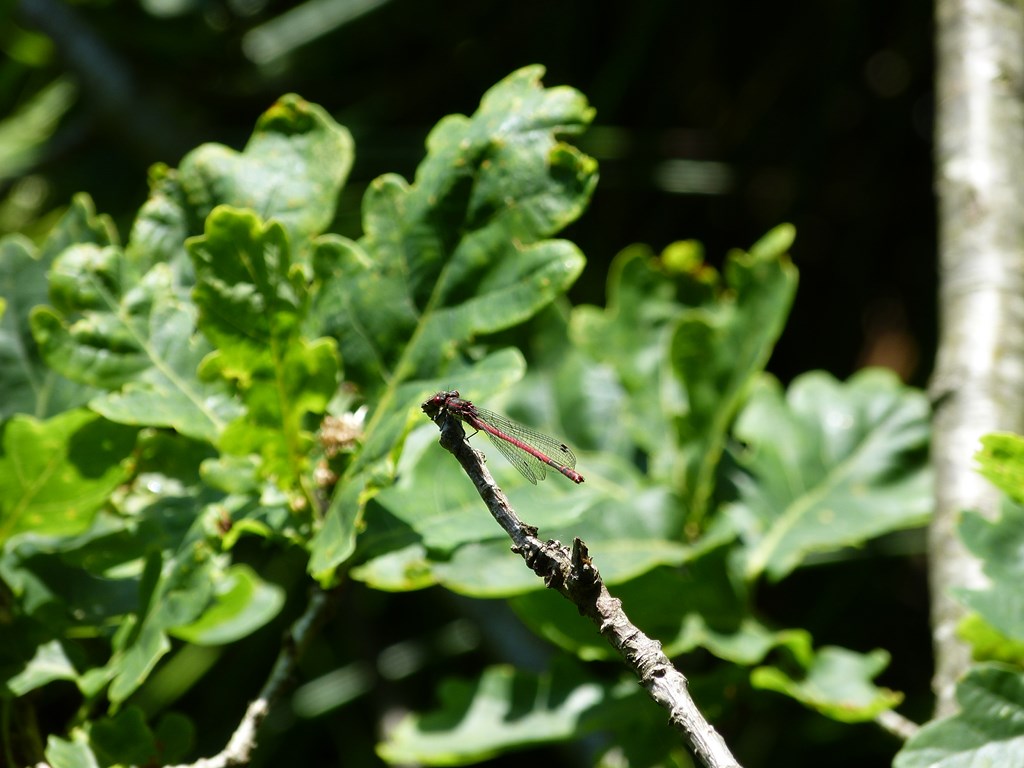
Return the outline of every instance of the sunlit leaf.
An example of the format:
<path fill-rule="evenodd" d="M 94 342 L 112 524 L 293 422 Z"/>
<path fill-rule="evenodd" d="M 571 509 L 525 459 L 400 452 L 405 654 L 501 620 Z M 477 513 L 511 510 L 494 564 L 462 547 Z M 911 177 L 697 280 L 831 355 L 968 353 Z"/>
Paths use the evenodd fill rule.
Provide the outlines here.
<path fill-rule="evenodd" d="M 168 266 L 158 264 L 142 276 L 121 249 L 89 244 L 67 247 L 53 265 L 50 275 L 51 307 L 37 307 L 31 318 L 33 334 L 48 365 L 72 380 L 112 391 L 93 399 L 89 405 L 110 419 L 130 424 L 172 427 L 183 434 L 211 441 L 239 409 L 228 398 L 222 384 L 200 382 L 195 371 L 210 347 L 195 335 L 195 312 L 175 284 Z"/>
<path fill-rule="evenodd" d="M 250 634 L 274 618 L 279 612 L 284 602 L 284 593 L 281 588 L 262 579 L 248 566 L 239 564 L 229 568 L 220 574 L 214 589 L 214 604 L 204 612 L 198 621 L 171 629 L 171 634 L 178 638 L 201 645 L 227 644 Z"/>
<path fill-rule="evenodd" d="M 4 681 L 5 688 L 16 696 L 21 696 L 28 692 L 55 680 L 73 680 L 77 678 L 78 673 L 66 653 L 65 649 L 60 641 L 52 640 L 38 647 L 35 654 L 20 672 Z"/>
<path fill-rule="evenodd" d="M 959 622 L 957 628 L 957 636 L 971 645 L 972 657 L 975 661 L 996 661 L 1024 667 L 1024 640 L 1012 639 L 984 620 L 979 613 L 970 613 Z"/>
<path fill-rule="evenodd" d="M 625 390 L 613 424 L 619 434 L 626 434 L 649 454 L 650 471 L 656 478 L 671 472 L 676 454 L 671 422 L 664 414 L 681 412 L 683 405 L 682 385 L 672 373 L 668 351 L 674 328 L 688 307 L 713 300 L 713 287 L 720 277 L 715 270 L 703 263 L 699 247 L 694 244 L 674 243 L 658 257 L 646 246 L 632 245 L 616 255 L 608 270 L 605 307 L 583 305 L 573 308 L 570 323 L 571 339 L 592 358 L 614 370 L 618 383 Z M 690 252 L 692 258 L 678 257 L 672 260 L 670 253 Z"/>
<path fill-rule="evenodd" d="M 716 286 L 715 301 L 685 312 L 674 331 L 670 349 L 672 367 L 685 392 L 686 410 L 680 422 L 679 443 L 682 449 L 682 494 L 688 505 L 690 521 L 700 522 L 707 513 L 716 482 L 715 475 L 731 424 L 755 378 L 764 368 L 785 323 L 796 290 L 797 274 L 786 254 L 794 235 L 792 226 L 784 225 L 767 234 L 746 253 L 734 250 L 726 260 L 723 283 Z"/>
<path fill-rule="evenodd" d="M 735 478 L 741 498 L 728 508 L 730 517 L 740 531 L 747 545 L 746 574 L 750 580 L 765 572 L 774 580 L 783 577 L 811 554 L 857 545 L 869 538 L 893 530 L 921 525 L 931 511 L 931 477 L 925 460 L 930 418 L 924 394 L 901 385 L 892 373 L 866 369 L 843 384 L 824 373 L 809 373 L 795 379 L 785 396 L 777 382 L 768 378 L 754 391 L 736 426 L 735 435 L 743 443 L 735 458 L 744 471 Z"/>
<path fill-rule="evenodd" d="M 252 210 L 265 221 L 272 219 L 284 226 L 293 247 L 324 231 L 333 217 L 337 196 L 348 175 L 354 155 L 351 135 L 320 107 L 292 94 L 283 96 L 262 115 L 242 153 L 220 144 L 204 144 L 186 155 L 177 170 L 159 164 L 150 172 L 150 196 L 133 225 L 128 251 L 153 261 L 167 263 L 183 278 L 191 272 L 184 250 L 185 238 L 202 233 L 205 219 L 219 204 Z"/>
<path fill-rule="evenodd" d="M 793 228 L 785 225 L 768 234 L 747 253 L 735 251 L 727 257 L 723 276 L 704 263 L 701 248 L 690 242 L 674 243 L 656 258 L 644 247 L 634 246 L 617 255 L 608 274 L 608 308 L 578 307 L 572 312 L 572 338 L 596 360 L 613 369 L 630 398 L 619 404 L 617 427 L 627 432 L 644 451 L 651 476 L 669 481 L 682 496 L 692 522 L 699 522 L 706 515 L 715 484 L 715 476 L 729 427 L 754 377 L 763 370 L 788 314 L 796 287 L 796 273 L 785 254 L 793 238 Z"/>
<path fill-rule="evenodd" d="M 47 744 L 46 755 L 52 768 L 99 768 L 103 766 L 130 765 L 162 765 L 182 758 L 193 737 L 193 729 L 180 715 L 170 714 L 161 718 L 155 730 L 150 727 L 142 710 L 137 707 L 127 707 L 112 716 L 99 718 L 84 727 L 75 729 L 70 741 L 51 736 Z"/>
<path fill-rule="evenodd" d="M 422 715 L 407 715 L 388 735 L 388 739 L 378 746 L 378 754 L 391 764 L 462 765 L 478 762 L 505 750 L 533 746 L 580 736 L 608 721 L 615 706 L 615 699 L 627 697 L 636 690 L 587 681 L 571 668 L 556 668 L 553 674 L 538 676 L 504 667 L 490 667 L 475 681 L 447 681 L 439 691 L 441 702 L 438 710 Z"/>
<path fill-rule="evenodd" d="M 541 67 L 526 67 L 489 90 L 473 117 L 449 116 L 437 125 L 427 139 L 427 154 L 411 184 L 394 175 L 373 181 L 363 201 L 364 236 L 357 242 L 331 237 L 321 239 L 314 260 L 319 287 L 308 323 L 312 337 L 325 333 L 336 336 L 348 379 L 380 393 L 365 428 L 365 442 L 343 474 L 312 552 L 310 571 L 323 579 L 353 552 L 363 507 L 393 471 L 393 463 L 412 418 L 421 418 L 418 404 L 445 384 L 443 374 L 461 367 L 452 361 L 477 336 L 509 328 L 529 318 L 566 290 L 582 269 L 583 257 L 571 243 L 546 239 L 580 215 L 597 180 L 594 160 L 556 139 L 556 133 L 580 132 L 594 115 L 582 95 L 573 89 L 540 87 Z"/>
<path fill-rule="evenodd" d="M 918 733 L 909 739 L 894 760 L 894 768 L 959 768 L 963 766 L 1013 766 L 1024 752 L 1024 677 L 1019 670 L 995 664 L 986 664 L 971 668 L 957 686 L 956 696 L 960 711 L 953 716 L 926 724 Z"/>
<path fill-rule="evenodd" d="M 843 722 L 861 722 L 873 720 L 879 713 L 897 706 L 902 700 L 902 694 L 876 686 L 870 681 L 887 667 L 890 659 L 889 654 L 881 649 L 867 654 L 860 654 L 837 647 L 825 647 L 815 653 L 811 662 L 797 678 L 779 667 L 760 667 L 752 672 L 751 681 L 757 687 L 773 690 L 791 697 L 827 716 Z"/>
<path fill-rule="evenodd" d="M 28 240 L 19 236 L 9 236 L 0 240 L 0 299 L 5 309 L 0 315 L 0 391 L 5 395 L 0 400 L 0 419 L 18 412 L 44 418 L 84 404 L 95 394 L 92 389 L 79 383 L 74 383 L 45 364 L 31 332 L 30 319 L 32 309 L 48 302 L 47 275 L 55 257 L 72 244 L 83 242 L 105 247 L 116 242 L 110 219 L 95 214 L 91 200 L 84 195 L 78 195 L 47 237 L 42 249 L 38 249 Z"/>
<path fill-rule="evenodd" d="M 124 701 L 144 682 L 156 664 L 170 649 L 169 630 L 196 622 L 211 605 L 216 566 L 207 548 L 185 546 L 166 558 L 155 552 L 149 557 L 141 583 L 143 606 L 134 619 L 123 624 L 114 644 L 115 652 L 108 667 L 114 675 L 108 697 L 115 702 Z"/>
<path fill-rule="evenodd" d="M 127 461 L 135 445 L 135 430 L 109 422 L 85 410 L 73 410 L 43 422 L 27 416 L 17 416 L 0 426 L 0 543 L 17 533 L 30 530 L 38 534 L 74 535 L 88 527 L 93 515 L 128 474 L 129 468 Z"/>
<path fill-rule="evenodd" d="M 80 729 L 75 729 L 71 735 L 71 739 L 65 739 L 52 734 L 47 738 L 46 757 L 49 765 L 53 768 L 100 768 L 100 764 L 96 756 L 90 747 L 86 734 Z"/>
<path fill-rule="evenodd" d="M 288 233 L 290 242 L 299 242 L 323 231 L 333 218 L 338 193 L 347 178 L 354 156 L 352 139 L 347 129 L 335 122 L 323 108 L 294 94 L 282 97 L 261 115 L 245 149 L 241 153 L 219 144 L 206 144 L 186 155 L 179 168 L 180 182 L 197 221 L 203 221 L 219 204 L 251 209 L 263 219 L 278 221 Z"/>
<path fill-rule="evenodd" d="M 1024 641 L 1024 595 L 1020 589 L 1024 575 L 1024 559 L 1020 556 L 1024 548 L 1024 506 L 1008 500 L 1003 503 L 999 520 L 990 521 L 978 513 L 964 512 L 959 525 L 959 532 L 966 545 L 981 561 L 989 582 L 985 590 L 957 589 L 956 595 L 989 624 L 1013 640 Z"/>
<path fill-rule="evenodd" d="M 982 448 L 975 457 L 979 464 L 979 472 L 1019 504 L 1024 504 L 1024 436 L 1008 433 L 993 433 L 981 437 Z"/>
<path fill-rule="evenodd" d="M 198 327 L 216 348 L 203 361 L 201 375 L 206 379 L 220 379 L 230 382 L 247 408 L 226 428 L 217 445 L 225 452 L 233 455 L 260 454 L 265 475 L 276 478 L 283 490 L 297 487 L 307 475 L 312 436 L 302 423 L 309 412 L 321 416 L 337 386 L 339 364 L 333 339 L 308 340 L 299 333 L 307 302 L 305 279 L 301 270 L 293 268 L 286 231 L 276 223 L 264 225 L 256 214 L 221 206 L 207 219 L 205 235 L 189 242 L 197 279 L 193 296 L 200 313 Z"/>

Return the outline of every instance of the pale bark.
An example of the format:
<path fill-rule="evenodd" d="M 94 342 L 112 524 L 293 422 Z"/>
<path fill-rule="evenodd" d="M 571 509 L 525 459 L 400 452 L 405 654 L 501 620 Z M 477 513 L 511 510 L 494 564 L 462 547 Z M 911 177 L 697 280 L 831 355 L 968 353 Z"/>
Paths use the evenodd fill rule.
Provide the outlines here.
<path fill-rule="evenodd" d="M 955 530 L 962 509 L 976 509 L 991 517 L 997 513 L 998 493 L 977 473 L 973 458 L 982 435 L 995 431 L 1024 431 L 1024 199 L 1024 111 L 1020 97 L 1024 90 L 1024 13 L 1020 4 L 995 0 L 938 0 L 936 7 L 937 62 L 936 117 L 936 189 L 939 200 L 940 293 L 940 340 L 931 393 L 935 404 L 933 458 L 936 475 L 936 510 L 929 541 L 933 636 L 936 661 L 933 685 L 937 698 L 936 715 L 954 712 L 953 686 L 970 663 L 970 650 L 955 634 L 965 609 L 950 592 L 956 587 L 979 588 L 986 582 L 979 563 L 965 550 Z"/>

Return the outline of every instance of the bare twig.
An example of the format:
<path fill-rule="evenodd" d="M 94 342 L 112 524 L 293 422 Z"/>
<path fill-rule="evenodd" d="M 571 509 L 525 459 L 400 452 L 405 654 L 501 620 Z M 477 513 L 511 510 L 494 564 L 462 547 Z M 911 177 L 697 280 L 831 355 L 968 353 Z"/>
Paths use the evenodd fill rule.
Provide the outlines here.
<path fill-rule="evenodd" d="M 574 539 L 571 549 L 556 541 L 541 542 L 537 537 L 537 528 L 520 521 L 503 492 L 495 483 L 484 463 L 482 455 L 469 446 L 461 422 L 435 407 L 430 409 L 428 400 L 423 409 L 441 428 L 440 444 L 454 455 L 472 480 L 492 515 L 513 541 L 513 549 L 546 584 L 576 605 L 582 615 L 587 616 L 635 672 L 641 684 L 655 701 L 669 712 L 669 722 L 684 734 L 690 747 L 707 768 L 739 768 L 739 764 L 715 729 L 705 719 L 690 696 L 685 676 L 672 665 L 658 641 L 648 637 L 630 622 L 619 600 L 609 593 L 591 559 L 586 544 L 578 538 Z"/>
<path fill-rule="evenodd" d="M 256 699 L 251 702 L 225 748 L 217 755 L 173 768 L 226 768 L 250 764 L 251 754 L 256 745 L 257 731 L 273 705 L 290 681 L 298 661 L 331 605 L 330 594 L 315 588 L 304 613 L 294 623 L 284 637 L 281 650 L 271 672 Z"/>
<path fill-rule="evenodd" d="M 914 736 L 920 730 L 920 726 L 916 723 L 893 710 L 887 710 L 880 713 L 876 716 L 875 721 L 882 729 L 904 741 L 908 740 Z"/>

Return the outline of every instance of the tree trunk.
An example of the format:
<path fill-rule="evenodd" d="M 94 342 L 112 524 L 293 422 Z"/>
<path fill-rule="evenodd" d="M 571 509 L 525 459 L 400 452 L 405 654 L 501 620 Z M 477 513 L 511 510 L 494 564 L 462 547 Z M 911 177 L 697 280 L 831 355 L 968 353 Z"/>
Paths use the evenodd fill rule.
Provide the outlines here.
<path fill-rule="evenodd" d="M 995 431 L 1024 432 L 1024 191 L 1024 107 L 1024 8 L 1011 0 L 938 0 L 936 4 L 937 65 L 936 118 L 936 188 L 939 200 L 940 332 L 938 354 L 931 389 L 935 405 L 933 459 L 936 476 L 936 509 L 929 536 L 935 670 L 936 716 L 950 714 L 955 708 L 954 685 L 970 663 L 970 649 L 956 637 L 956 626 L 966 611 L 950 592 L 955 587 L 978 588 L 986 583 L 979 564 L 964 548 L 955 530 L 961 510 L 976 509 L 991 517 L 997 514 L 1000 495 L 976 472 L 973 458 L 982 435 Z"/>

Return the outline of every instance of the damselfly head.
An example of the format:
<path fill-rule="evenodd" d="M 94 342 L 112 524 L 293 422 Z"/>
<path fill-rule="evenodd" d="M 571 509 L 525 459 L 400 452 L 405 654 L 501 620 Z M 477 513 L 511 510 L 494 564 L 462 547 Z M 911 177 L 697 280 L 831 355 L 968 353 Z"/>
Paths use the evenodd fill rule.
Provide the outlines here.
<path fill-rule="evenodd" d="M 442 410 L 446 407 L 451 399 L 459 399 L 459 394 L 458 390 L 448 390 L 446 391 L 440 391 L 423 403 L 421 407 L 424 412 L 429 416 L 433 418 Z"/>

